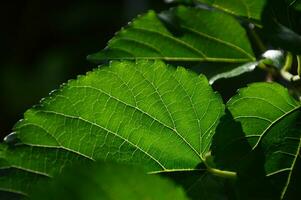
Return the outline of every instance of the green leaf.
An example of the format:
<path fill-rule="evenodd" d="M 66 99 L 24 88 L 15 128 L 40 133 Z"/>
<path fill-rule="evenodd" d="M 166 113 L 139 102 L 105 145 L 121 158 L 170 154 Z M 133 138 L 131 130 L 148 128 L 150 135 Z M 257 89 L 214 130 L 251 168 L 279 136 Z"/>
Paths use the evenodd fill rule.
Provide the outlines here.
<path fill-rule="evenodd" d="M 61 175 L 57 177 L 49 184 L 38 187 L 36 191 L 32 194 L 32 200 L 38 200 L 42 199 L 49 200 L 57 199 L 72 200 L 88 200 L 111 199 L 138 200 L 142 199 L 157 200 L 162 200 L 173 199 L 182 200 L 186 199 L 183 189 L 173 184 L 170 180 L 154 175 L 147 175 L 143 170 L 134 168 L 131 166 L 118 165 L 110 163 L 104 163 L 96 163 L 91 166 L 73 166 L 72 168 L 65 170 Z"/>
<path fill-rule="evenodd" d="M 16 125 L 14 129 L 19 141 L 15 142 L 11 141 L 8 145 L 4 145 L 0 152 L 0 163 L 7 169 L 16 169 L 27 172 L 34 176 L 42 176 L 51 177 L 60 172 L 68 163 L 101 160 L 111 160 L 121 163 L 128 163 L 142 165 L 148 172 L 177 171 L 186 171 L 195 170 L 198 164 L 203 162 L 205 156 L 209 151 L 211 141 L 220 117 L 224 112 L 224 106 L 219 95 L 212 91 L 206 78 L 187 71 L 183 68 L 174 69 L 160 61 L 145 61 L 141 60 L 136 62 L 125 61 L 121 62 L 113 62 L 108 66 L 104 66 L 77 79 L 69 82 L 49 97 L 43 100 L 40 105 L 28 110 L 25 114 L 25 118 Z M 2 190 L 10 190 L 11 186 L 8 181 L 16 181 L 8 176 L 2 178 L 1 186 Z M 22 190 L 23 183 L 20 183 L 19 192 L 27 192 Z"/>
<path fill-rule="evenodd" d="M 223 11 L 230 14 L 238 16 L 242 16 L 247 18 L 256 20 L 260 20 L 261 13 L 265 4 L 265 0 L 215 0 L 197 0 L 198 2 L 205 3 L 215 8 Z"/>
<path fill-rule="evenodd" d="M 238 76 L 245 73 L 254 71 L 256 67 L 258 64 L 258 62 L 250 62 L 243 65 L 237 67 L 229 71 L 223 72 L 216 75 L 210 78 L 209 83 L 212 84 L 216 81 L 223 78 L 230 78 Z"/>
<path fill-rule="evenodd" d="M 104 50 L 92 55 L 88 56 L 88 59 L 97 63 L 107 59 L 160 59 L 170 61 L 197 61 L 220 62 L 240 63 L 255 60 L 253 53 L 245 31 L 233 17 L 223 13 L 195 8 L 190 8 L 181 6 L 164 12 L 158 15 L 154 11 L 150 11 L 146 14 L 138 17 L 127 27 L 118 32 L 114 38 L 109 41 L 108 45 Z"/>
<path fill-rule="evenodd" d="M 301 172 L 296 169 L 296 164 L 300 158 L 301 132 L 301 105 L 289 95 L 287 89 L 275 83 L 255 83 L 246 88 L 240 90 L 238 95 L 232 98 L 227 105 L 234 119 L 241 123 L 242 128 L 244 135 L 237 133 L 238 129 L 232 129 L 235 131 L 229 132 L 233 137 L 221 147 L 216 148 L 224 148 L 224 152 L 228 151 L 233 152 L 232 148 L 237 147 L 237 142 L 246 140 L 247 144 L 252 151 L 257 151 L 262 152 L 264 159 L 264 164 L 265 175 L 270 179 L 273 184 L 281 193 L 281 198 L 285 198 L 289 188 L 296 187 L 291 181 L 296 174 Z M 223 158 L 238 162 L 242 160 L 243 155 L 238 156 L 235 160 L 229 153 Z"/>
<path fill-rule="evenodd" d="M 30 146 L 22 144 L 10 145 L 0 144 L 0 154 L 0 191 L 5 191 L 18 194 L 23 196 L 27 196 L 36 185 L 42 185 L 58 174 L 66 167 L 74 163 L 80 163 L 82 164 L 91 162 L 90 160 L 84 157 L 72 152 L 63 149 L 57 148 L 44 148 L 41 146 Z"/>

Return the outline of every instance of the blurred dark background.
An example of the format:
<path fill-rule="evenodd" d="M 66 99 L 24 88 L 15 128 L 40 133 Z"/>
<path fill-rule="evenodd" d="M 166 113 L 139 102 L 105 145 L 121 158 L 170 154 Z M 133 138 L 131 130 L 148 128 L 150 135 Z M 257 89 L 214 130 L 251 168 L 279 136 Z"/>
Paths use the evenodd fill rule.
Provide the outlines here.
<path fill-rule="evenodd" d="M 0 137 L 2 138 L 10 132 L 14 124 L 23 117 L 23 113 L 29 108 L 38 103 L 41 98 L 47 96 L 50 91 L 59 87 L 60 84 L 74 78 L 79 74 L 83 74 L 91 69 L 95 66 L 86 61 L 86 56 L 104 48 L 107 42 L 113 35 L 117 31 L 136 15 L 144 12 L 149 9 L 153 9 L 159 11 L 169 7 L 161 0 L 113 0 L 109 1 L 105 0 L 66 0 L 62 1 L 56 0 L 48 1 L 32 0 L 12 1 L 1 1 L 0 6 L 0 41 L 1 47 L 0 58 L 0 89 L 1 93 L 0 128 Z"/>

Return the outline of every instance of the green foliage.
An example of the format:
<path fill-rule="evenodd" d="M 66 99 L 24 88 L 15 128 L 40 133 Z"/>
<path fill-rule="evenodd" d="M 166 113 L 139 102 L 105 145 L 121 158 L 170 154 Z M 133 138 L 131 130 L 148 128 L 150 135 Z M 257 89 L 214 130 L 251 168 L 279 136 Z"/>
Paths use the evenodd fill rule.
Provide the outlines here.
<path fill-rule="evenodd" d="M 105 59 L 160 59 L 170 61 L 196 61 L 225 62 L 238 63 L 255 60 L 245 31 L 233 17 L 223 13 L 180 6 L 164 12 L 157 15 L 154 11 L 150 11 L 146 14 L 137 18 L 127 27 L 121 30 L 113 39 L 109 41 L 108 45 L 103 51 L 89 56 L 88 59 L 98 63 Z"/>
<path fill-rule="evenodd" d="M 207 4 L 217 9 L 219 9 L 227 13 L 229 13 L 233 15 L 245 17 L 249 19 L 260 20 L 261 11 L 262 11 L 264 4 L 265 6 L 265 1 L 261 0 L 226 0 L 228 1 L 220 0 L 197 0 L 197 2 L 199 2 Z"/>
<path fill-rule="evenodd" d="M 69 82 L 26 112 L 23 119 L 16 124 L 12 134 L 8 135 L 0 145 L 0 197 L 8 199 L 24 198 L 35 199 L 184 199 L 295 199 L 300 198 L 301 134 L 301 88 L 300 78 L 301 64 L 299 52 L 298 27 L 300 20 L 298 13 L 299 1 L 251 1 L 247 0 L 227 1 L 210 0 L 182 1 L 173 1 L 184 4 L 158 14 L 152 11 L 140 16 L 113 37 L 105 49 L 88 57 L 92 62 L 101 63 L 107 60 L 115 60 Z M 238 79 L 247 72 L 254 76 L 257 71 L 267 77 L 260 83 L 253 83 L 245 86 L 233 97 L 224 105 L 222 96 L 213 90 L 220 81 L 230 81 L 234 78 Z M 227 84 L 221 87 L 220 92 L 226 91 Z M 179 63 L 189 69 L 178 67 Z M 200 71 L 206 74 L 197 75 Z"/>
<path fill-rule="evenodd" d="M 176 186 L 169 180 L 153 175 L 148 175 L 142 170 L 134 168 L 131 166 L 126 166 L 107 163 L 97 163 L 89 166 L 79 166 L 75 165 L 73 168 L 64 170 L 60 176 L 54 178 L 53 182 L 47 185 L 40 186 L 37 191 L 33 195 L 32 199 L 41 200 L 39 199 L 51 200 L 55 199 L 74 200 L 86 200 L 109 199 L 130 199 L 134 200 L 149 199 L 157 200 L 164 199 L 186 200 L 185 193 L 180 187 Z M 45 196 L 46 193 L 50 194 Z"/>

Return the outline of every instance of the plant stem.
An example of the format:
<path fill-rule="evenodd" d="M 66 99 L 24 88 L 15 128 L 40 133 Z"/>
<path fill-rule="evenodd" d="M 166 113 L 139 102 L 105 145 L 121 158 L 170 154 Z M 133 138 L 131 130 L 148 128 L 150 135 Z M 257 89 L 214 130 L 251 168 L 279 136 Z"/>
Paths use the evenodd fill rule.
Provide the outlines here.
<path fill-rule="evenodd" d="M 235 179 L 237 177 L 237 173 L 236 172 L 221 170 L 215 168 L 207 167 L 208 172 L 209 172 L 213 175 L 225 178 L 231 179 Z"/>
<path fill-rule="evenodd" d="M 297 60 L 298 66 L 297 71 L 299 76 L 301 76 L 301 55 L 297 55 Z"/>
<path fill-rule="evenodd" d="M 280 71 L 281 76 L 286 80 L 290 82 L 295 82 L 300 80 L 300 76 L 298 75 L 293 75 L 288 71 L 290 71 L 292 66 L 293 58 L 292 54 L 289 52 L 288 51 L 286 58 L 285 63 L 283 67 Z M 300 58 L 298 60 L 298 72 L 299 70 Z"/>
<path fill-rule="evenodd" d="M 289 51 L 286 56 L 285 64 L 284 65 L 282 69 L 283 70 L 287 71 L 288 72 L 291 68 L 293 60 L 293 57 L 291 53 Z"/>
<path fill-rule="evenodd" d="M 237 173 L 236 172 L 223 170 L 217 169 L 209 166 L 208 162 L 212 158 L 210 153 L 205 156 L 205 159 L 202 159 L 206 167 L 207 171 L 213 175 L 224 178 L 231 179 L 236 179 L 237 175 Z"/>

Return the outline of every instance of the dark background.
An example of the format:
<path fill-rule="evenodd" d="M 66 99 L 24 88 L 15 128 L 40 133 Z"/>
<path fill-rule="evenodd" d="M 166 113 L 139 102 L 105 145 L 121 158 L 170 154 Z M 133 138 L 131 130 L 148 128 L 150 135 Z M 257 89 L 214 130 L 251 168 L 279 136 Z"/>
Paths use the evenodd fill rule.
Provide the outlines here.
<path fill-rule="evenodd" d="M 0 139 L 10 133 L 13 126 L 19 119 L 23 118 L 23 113 L 29 108 L 38 103 L 41 98 L 47 96 L 50 91 L 59 87 L 60 84 L 70 79 L 74 79 L 79 74 L 83 74 L 91 69 L 95 66 L 86 61 L 86 56 L 104 48 L 107 42 L 113 35 L 117 31 L 136 15 L 144 12 L 150 8 L 159 11 L 169 7 L 161 0 L 78 0 L 54 0 L 50 1 L 30 0 L 17 1 L 11 0 L 9 1 L 1 1 L 0 6 L 0 44 L 1 48 L 0 57 L 0 95 L 1 100 L 0 115 Z"/>

